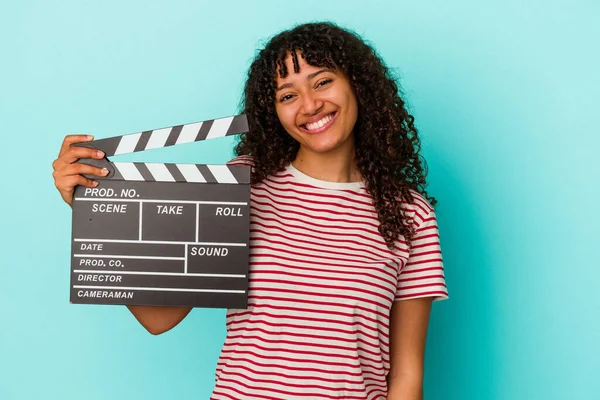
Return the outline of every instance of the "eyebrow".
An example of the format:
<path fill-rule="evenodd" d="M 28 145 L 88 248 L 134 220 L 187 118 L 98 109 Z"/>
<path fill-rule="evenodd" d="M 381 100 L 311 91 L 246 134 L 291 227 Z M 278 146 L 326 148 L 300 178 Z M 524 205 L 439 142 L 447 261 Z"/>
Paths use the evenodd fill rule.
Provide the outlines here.
<path fill-rule="evenodd" d="M 324 68 L 310 74 L 307 76 L 307 80 L 311 80 L 312 79 L 320 74 L 327 72 L 334 72 L 330 69 L 328 68 Z M 276 93 L 277 92 L 284 89 L 289 88 L 293 86 L 292 83 L 285 83 L 280 86 L 276 89 Z"/>

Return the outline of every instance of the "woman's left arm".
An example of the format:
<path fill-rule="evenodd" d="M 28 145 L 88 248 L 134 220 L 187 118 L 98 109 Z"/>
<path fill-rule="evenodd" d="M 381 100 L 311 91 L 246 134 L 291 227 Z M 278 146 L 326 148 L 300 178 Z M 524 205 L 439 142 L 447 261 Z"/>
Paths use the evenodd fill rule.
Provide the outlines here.
<path fill-rule="evenodd" d="M 395 301 L 391 309 L 390 328 L 390 361 L 391 367 L 387 378 L 388 384 L 388 391 L 387 400 L 423 400 L 422 382 L 423 384 L 425 346 L 431 307 L 433 298 L 429 297 Z"/>

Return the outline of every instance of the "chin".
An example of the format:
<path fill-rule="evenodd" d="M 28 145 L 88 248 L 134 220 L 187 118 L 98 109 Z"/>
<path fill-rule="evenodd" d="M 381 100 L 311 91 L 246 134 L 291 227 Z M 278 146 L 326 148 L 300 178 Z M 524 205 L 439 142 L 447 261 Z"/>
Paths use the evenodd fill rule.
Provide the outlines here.
<path fill-rule="evenodd" d="M 316 151 L 321 152 L 328 152 L 342 148 L 348 148 L 353 147 L 349 145 L 352 140 L 352 136 L 338 133 L 336 134 L 324 136 L 320 138 L 315 137 L 310 140 L 306 143 Z"/>
<path fill-rule="evenodd" d="M 308 150 L 315 153 L 323 154 L 331 152 L 338 149 L 342 147 L 343 143 L 324 143 L 322 144 L 314 144 L 306 146 L 305 145 L 307 151 Z"/>

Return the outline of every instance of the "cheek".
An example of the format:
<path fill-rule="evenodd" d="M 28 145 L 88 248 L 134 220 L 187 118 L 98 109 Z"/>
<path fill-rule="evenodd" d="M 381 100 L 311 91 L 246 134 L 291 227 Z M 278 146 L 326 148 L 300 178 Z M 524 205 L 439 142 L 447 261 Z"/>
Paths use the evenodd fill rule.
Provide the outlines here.
<path fill-rule="evenodd" d="M 294 114 L 287 108 L 285 107 L 276 107 L 276 113 L 279 120 L 282 125 L 286 131 L 288 131 L 295 126 Z"/>
<path fill-rule="evenodd" d="M 347 95 L 346 100 L 346 122 L 350 129 L 352 129 L 356 122 L 358 114 L 358 107 L 356 99 L 354 95 L 351 93 Z"/>

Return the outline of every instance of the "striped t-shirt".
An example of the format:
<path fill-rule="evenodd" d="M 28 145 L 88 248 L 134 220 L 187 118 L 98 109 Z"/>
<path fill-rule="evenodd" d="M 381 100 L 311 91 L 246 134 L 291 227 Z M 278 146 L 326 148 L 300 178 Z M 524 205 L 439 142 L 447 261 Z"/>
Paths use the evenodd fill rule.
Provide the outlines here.
<path fill-rule="evenodd" d="M 284 171 L 277 173 L 251 188 L 249 288 L 247 309 L 232 309 L 227 312 L 227 334 L 217 367 L 215 388 L 211 399 L 345 399 L 386 399 L 386 376 L 390 368 L 389 341 L 390 310 L 394 301 L 429 296 L 437 300 L 447 298 L 437 224 L 433 209 L 423 196 L 414 191 L 409 216 L 416 229 L 411 252 L 403 240 L 398 240 L 395 250 L 390 251 L 377 229 L 379 224 L 371 197 L 361 182 L 341 183 L 324 182 L 305 175 L 290 164 Z M 243 155 L 231 161 L 229 165 L 251 165 L 252 158 Z"/>

